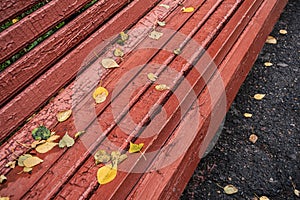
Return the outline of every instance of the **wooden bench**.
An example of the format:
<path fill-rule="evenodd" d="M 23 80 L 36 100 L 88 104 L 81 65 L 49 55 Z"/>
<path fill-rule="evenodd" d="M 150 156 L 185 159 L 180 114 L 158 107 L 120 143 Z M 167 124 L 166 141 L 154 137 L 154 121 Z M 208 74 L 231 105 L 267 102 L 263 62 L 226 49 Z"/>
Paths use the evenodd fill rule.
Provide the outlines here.
<path fill-rule="evenodd" d="M 174 199 L 179 197 L 219 126 L 239 89 L 285 5 L 288 0 L 187 0 L 183 1 L 165 0 L 130 1 L 126 0 L 93 1 L 91 6 L 87 0 L 51 0 L 41 7 L 0 33 L 0 62 L 5 62 L 26 48 L 40 37 L 51 31 L 51 35 L 13 63 L 0 73 L 0 136 L 1 146 L 0 175 L 7 176 L 7 181 L 0 185 L 0 196 L 8 196 L 12 199 L 100 199 L 160 199 L 169 198 Z M 18 173 L 23 169 L 18 166 L 13 169 L 4 166 L 27 152 L 34 152 L 24 146 L 33 142 L 31 131 L 42 124 L 62 137 L 66 132 L 73 137 L 79 131 L 87 131 L 69 148 L 55 148 L 44 154 L 36 154 L 44 161 L 33 169 L 32 173 Z M 111 182 L 100 186 L 96 177 L 97 171 L 101 165 L 96 166 L 93 155 L 98 149 L 128 151 L 129 140 L 135 143 L 144 143 L 143 154 L 127 154 L 128 158 L 119 165 L 117 177 Z M 0 23 L 10 21 L 40 1 L 26 0 L 24 1 L 1 1 L 0 6 Z M 95 104 L 92 93 L 99 84 L 109 91 L 108 99 L 100 104 Z M 101 66 L 101 60 L 108 57 L 115 59 L 121 67 L 113 69 L 106 69 Z M 57 111 L 72 109 L 72 116 L 64 122 L 59 123 L 56 118 Z M 129 38 L 123 46 L 116 43 L 121 31 L 127 31 Z M 116 58 L 112 52 L 117 48 L 122 48 L 125 54 L 122 58 Z M 156 40 L 148 36 L 155 28 L 162 36 Z M 155 90 L 156 84 L 166 84 L 170 89 L 162 91 Z M 158 78 L 154 83 L 146 78 L 148 73 L 155 73 Z M 182 7 L 195 7 L 193 12 L 183 13 Z M 165 26 L 158 26 L 156 21 L 165 21 Z M 173 50 L 178 48 L 182 51 L 178 56 Z M 60 29 L 55 27 L 64 24 Z"/>

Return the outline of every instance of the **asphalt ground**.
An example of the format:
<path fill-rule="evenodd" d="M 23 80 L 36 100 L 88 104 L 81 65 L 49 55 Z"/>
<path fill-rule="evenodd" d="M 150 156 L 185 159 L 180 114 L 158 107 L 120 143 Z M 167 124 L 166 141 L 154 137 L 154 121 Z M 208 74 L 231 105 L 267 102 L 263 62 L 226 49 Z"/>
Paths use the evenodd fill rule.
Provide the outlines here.
<path fill-rule="evenodd" d="M 258 58 L 239 91 L 227 115 L 224 127 L 216 145 L 205 158 L 201 160 L 180 199 L 222 200 L 259 199 L 259 197 L 265 196 L 272 200 L 295 200 L 300 199 L 295 193 L 295 189 L 300 190 L 300 130 L 299 123 L 300 119 L 299 104 L 300 50 L 300 0 L 290 0 L 279 20 L 270 34 L 277 39 L 277 44 L 265 44 Z M 238 189 L 237 193 L 229 195 L 225 193 L 222 187 L 230 184 Z M 256 94 L 267 94 L 260 102 L 252 98 Z M 255 143 L 250 142 L 249 138 L 252 133 L 259 137 Z M 244 118 L 244 113 L 252 113 L 252 118 Z M 273 65 L 268 67 L 263 64 L 270 61 Z M 282 29 L 288 32 L 284 35 L 278 32 Z"/>

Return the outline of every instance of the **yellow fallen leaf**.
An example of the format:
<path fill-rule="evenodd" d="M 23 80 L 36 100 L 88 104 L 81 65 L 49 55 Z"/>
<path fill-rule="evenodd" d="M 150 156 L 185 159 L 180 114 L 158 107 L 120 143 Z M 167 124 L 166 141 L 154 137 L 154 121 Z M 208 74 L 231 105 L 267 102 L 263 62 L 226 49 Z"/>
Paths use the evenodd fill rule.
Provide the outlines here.
<path fill-rule="evenodd" d="M 130 147 L 128 152 L 131 153 L 133 153 L 140 152 L 140 151 L 144 145 L 144 143 L 136 144 L 135 144 L 131 142 L 130 143 Z"/>
<path fill-rule="evenodd" d="M 238 190 L 235 186 L 231 185 L 228 185 L 224 187 L 224 191 L 225 193 L 231 195 L 229 194 L 234 194 L 238 192 Z"/>
<path fill-rule="evenodd" d="M 102 66 L 107 69 L 114 68 L 120 67 L 119 66 L 116 61 L 110 58 L 104 58 L 101 62 Z"/>
<path fill-rule="evenodd" d="M 254 99 L 258 100 L 262 100 L 265 96 L 265 94 L 255 94 L 254 97 Z"/>
<path fill-rule="evenodd" d="M 109 154 L 104 150 L 99 150 L 95 153 L 94 157 L 96 165 L 97 164 L 101 163 L 105 163 L 109 162 L 111 158 L 110 154 Z"/>
<path fill-rule="evenodd" d="M 54 135 L 50 136 L 47 140 L 47 142 L 52 142 L 58 139 L 59 138 L 61 137 L 58 135 Z"/>
<path fill-rule="evenodd" d="M 28 158 L 33 156 L 29 154 L 23 154 L 25 155 L 21 155 L 18 159 L 18 166 L 24 167 L 24 163 L 23 162 Z"/>
<path fill-rule="evenodd" d="M 249 118 L 253 117 L 252 116 L 252 114 L 250 113 L 244 113 L 244 117 Z"/>
<path fill-rule="evenodd" d="M 265 61 L 264 66 L 269 67 L 273 65 L 271 62 L 266 62 Z"/>
<path fill-rule="evenodd" d="M 294 194 L 299 197 L 300 197 L 300 191 L 296 189 L 294 189 Z"/>
<path fill-rule="evenodd" d="M 255 134 L 251 134 L 249 138 L 249 141 L 253 143 L 253 144 L 257 142 L 256 141 L 258 140 L 258 138 Z"/>
<path fill-rule="evenodd" d="M 156 90 L 160 91 L 169 90 L 170 89 L 167 85 L 163 84 L 158 84 L 160 85 L 156 85 L 155 88 Z"/>
<path fill-rule="evenodd" d="M 49 151 L 54 148 L 54 147 L 58 145 L 58 143 L 51 142 L 47 142 L 45 143 L 40 145 L 35 148 L 35 150 L 39 153 L 45 153 Z"/>
<path fill-rule="evenodd" d="M 108 95 L 109 94 L 106 88 L 102 87 L 98 87 L 93 93 L 93 97 L 98 105 L 98 103 L 100 103 L 104 102 L 106 99 L 106 98 Z"/>
<path fill-rule="evenodd" d="M 106 184 L 110 182 L 116 177 L 117 173 L 117 169 L 112 167 L 111 165 L 106 165 L 98 169 L 97 174 L 97 179 L 99 183 L 100 184 L 102 184 L 100 185 Z"/>
<path fill-rule="evenodd" d="M 79 137 L 85 133 L 85 131 L 80 131 L 76 133 L 74 137 L 75 137 L 75 139 Z"/>
<path fill-rule="evenodd" d="M 287 31 L 282 29 L 278 31 L 280 32 L 279 33 L 283 35 L 287 34 Z"/>
<path fill-rule="evenodd" d="M 194 7 L 188 7 L 186 8 L 184 7 L 180 10 L 185 13 L 190 13 L 194 11 Z"/>
<path fill-rule="evenodd" d="M 275 38 L 272 36 L 268 36 L 267 41 L 266 39 L 266 43 L 271 44 L 277 44 L 277 42 L 276 38 Z"/>
<path fill-rule="evenodd" d="M 23 163 L 25 167 L 31 168 L 43 162 L 43 160 L 35 156 L 31 157 L 30 157 L 23 161 Z"/>
<path fill-rule="evenodd" d="M 0 184 L 4 183 L 7 179 L 7 177 L 3 175 L 0 175 Z"/>
<path fill-rule="evenodd" d="M 153 82 L 155 82 L 158 77 L 154 74 L 152 73 L 148 73 L 147 75 L 148 79 L 152 81 Z"/>
<path fill-rule="evenodd" d="M 12 19 L 12 23 L 14 24 L 18 22 L 19 21 L 16 17 L 15 19 Z"/>
<path fill-rule="evenodd" d="M 72 112 L 72 110 L 66 110 L 58 112 L 56 116 L 58 121 L 60 122 L 64 122 L 65 121 L 71 116 Z"/>
<path fill-rule="evenodd" d="M 161 38 L 163 34 L 164 33 L 159 32 L 154 30 L 155 31 L 152 31 L 149 35 L 150 38 L 153 39 L 157 40 Z"/>
<path fill-rule="evenodd" d="M 0 197 L 0 200 L 10 200 L 10 198 L 8 197 Z"/>
<path fill-rule="evenodd" d="M 113 53 L 115 55 L 113 56 L 119 57 L 123 57 L 124 56 L 124 52 L 119 48 L 116 48 Z"/>
<path fill-rule="evenodd" d="M 157 24 L 162 27 L 166 25 L 166 22 L 164 21 L 157 21 Z"/>
<path fill-rule="evenodd" d="M 258 199 L 261 200 L 269 200 L 269 198 L 265 196 L 262 196 Z"/>
<path fill-rule="evenodd" d="M 122 31 L 122 33 L 121 31 L 119 35 L 121 40 L 125 42 L 126 41 L 129 39 L 129 35 Z"/>
<path fill-rule="evenodd" d="M 29 167 L 24 167 L 23 170 L 23 172 L 27 173 L 31 172 L 33 168 Z"/>
<path fill-rule="evenodd" d="M 163 7 L 167 9 L 171 8 L 170 7 L 170 6 L 165 4 L 161 4 L 158 6 Z"/>
<path fill-rule="evenodd" d="M 35 141 L 31 143 L 31 148 L 36 148 L 37 145 L 42 144 L 46 142 L 46 140 L 38 140 L 40 141 Z"/>

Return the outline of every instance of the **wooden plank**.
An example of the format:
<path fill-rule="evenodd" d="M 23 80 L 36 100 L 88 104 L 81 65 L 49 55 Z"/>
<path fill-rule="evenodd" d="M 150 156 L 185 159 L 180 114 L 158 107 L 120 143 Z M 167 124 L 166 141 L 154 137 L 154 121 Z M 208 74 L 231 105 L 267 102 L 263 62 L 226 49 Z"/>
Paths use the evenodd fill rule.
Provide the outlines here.
<path fill-rule="evenodd" d="M 227 101 L 228 109 L 238 91 L 239 87 L 248 73 L 264 43 L 264 42 L 272 27 L 275 23 L 287 2 L 288 1 L 279 1 L 274 0 L 270 1 L 265 1 L 264 4 L 249 25 L 221 66 L 219 70 L 225 86 L 226 86 Z M 148 197 L 152 199 L 162 199 L 166 198 L 171 199 L 177 199 L 181 194 L 185 186 L 197 165 L 201 156 L 196 153 L 200 151 L 201 143 L 203 146 L 203 136 L 207 129 L 211 115 L 214 111 L 210 108 L 217 110 L 219 101 L 211 102 L 210 95 L 207 87 L 198 99 L 202 101 L 205 100 L 205 104 L 201 105 L 201 110 L 206 117 L 198 129 L 199 133 L 186 153 L 177 161 L 167 168 L 162 169 L 158 172 L 149 173 L 144 176 L 128 198 L 138 199 L 141 197 Z M 214 76 L 211 82 L 211 86 L 219 80 L 219 76 Z M 164 161 L 166 151 L 161 154 L 160 162 Z M 189 120 L 184 123 L 188 123 L 193 120 L 192 117 L 194 113 L 191 111 Z M 178 134 L 180 127 L 179 127 L 174 134 Z M 221 96 L 223 91 L 219 91 L 219 95 Z M 162 180 L 159 182 L 156 180 Z M 158 163 L 157 161 L 154 165 Z"/>
<path fill-rule="evenodd" d="M 0 75 L 0 107 L 2 106 L 10 99 L 29 84 L 33 80 L 43 73 L 53 64 L 69 51 L 81 42 L 96 29 L 107 19 L 117 12 L 128 3 L 128 0 L 113 0 L 111 1 L 106 0 L 98 2 L 85 12 L 52 35 L 52 36 L 21 58 L 11 66 L 5 70 Z"/>
<path fill-rule="evenodd" d="M 42 0 L 21 0 L 23 1 L 17 0 L 11 0 L 7 1 L 0 1 L 0 24 L 21 14 L 31 7 L 32 6 L 38 3 L 44 1 Z"/>
<path fill-rule="evenodd" d="M 40 36 L 49 30 L 60 22 L 61 22 L 73 14 L 85 5 L 90 0 L 69 0 L 63 1 L 57 0 L 53 0 L 33 13 L 24 18 L 17 23 L 5 30 L 0 33 L 0 63 L 4 62 L 8 58 L 19 51 L 27 45 L 28 45 Z"/>

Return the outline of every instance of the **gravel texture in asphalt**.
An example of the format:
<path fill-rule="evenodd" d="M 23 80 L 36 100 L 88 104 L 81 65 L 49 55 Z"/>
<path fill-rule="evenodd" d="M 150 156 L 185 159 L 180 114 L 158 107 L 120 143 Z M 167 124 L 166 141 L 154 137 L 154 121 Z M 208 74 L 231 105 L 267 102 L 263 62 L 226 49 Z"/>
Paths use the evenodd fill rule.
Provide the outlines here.
<path fill-rule="evenodd" d="M 277 39 L 277 44 L 266 44 L 235 99 L 227 115 L 223 130 L 215 147 L 206 157 L 202 159 L 180 199 L 199 199 L 208 200 L 257 199 L 261 196 L 265 196 L 272 200 L 300 199 L 294 192 L 295 188 L 300 190 L 300 130 L 299 126 L 300 116 L 299 108 L 300 46 L 300 0 L 290 0 L 271 34 Z M 238 188 L 238 192 L 231 195 L 225 194 L 222 187 L 231 184 Z M 252 97 L 258 93 L 267 94 L 261 101 L 256 100 Z M 255 134 L 258 138 L 256 143 L 249 142 L 250 134 Z M 243 113 L 252 113 L 252 118 L 245 118 Z M 278 33 L 280 29 L 288 30 L 286 35 Z M 264 66 L 264 62 L 272 62 L 272 66 Z"/>

